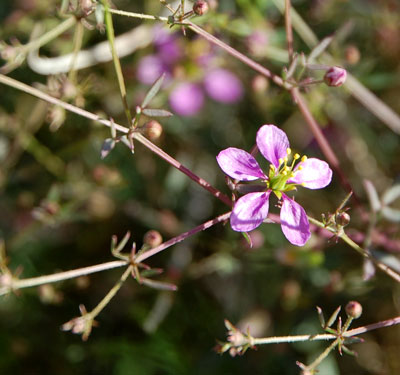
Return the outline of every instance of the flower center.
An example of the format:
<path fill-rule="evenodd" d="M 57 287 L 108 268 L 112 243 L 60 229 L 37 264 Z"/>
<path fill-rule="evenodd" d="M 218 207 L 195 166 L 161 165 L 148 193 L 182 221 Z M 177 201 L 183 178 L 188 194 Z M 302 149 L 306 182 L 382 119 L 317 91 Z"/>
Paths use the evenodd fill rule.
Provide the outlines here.
<path fill-rule="evenodd" d="M 279 159 L 279 167 L 277 168 L 271 163 L 269 173 L 269 179 L 266 183 L 268 188 L 272 190 L 279 199 L 282 197 L 282 193 L 285 192 L 296 189 L 296 183 L 287 183 L 288 180 L 294 177 L 297 172 L 302 169 L 301 163 L 307 161 L 307 156 L 300 156 L 297 152 L 291 157 L 292 152 L 290 148 L 286 149 L 287 156 Z M 290 157 L 292 159 L 290 163 L 289 161 Z"/>

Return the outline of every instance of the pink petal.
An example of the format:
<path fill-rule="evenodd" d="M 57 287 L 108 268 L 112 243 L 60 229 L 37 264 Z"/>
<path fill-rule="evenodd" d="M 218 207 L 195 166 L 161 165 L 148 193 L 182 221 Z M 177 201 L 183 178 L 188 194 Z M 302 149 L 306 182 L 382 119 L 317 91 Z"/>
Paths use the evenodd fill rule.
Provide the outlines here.
<path fill-rule="evenodd" d="M 238 200 L 235 205 L 230 218 L 230 223 L 233 230 L 240 232 L 248 232 L 258 227 L 268 215 L 269 207 L 269 199 L 270 191 L 266 192 L 249 193 L 245 195 Z"/>
<path fill-rule="evenodd" d="M 300 184 L 304 183 L 304 187 L 311 189 L 318 189 L 322 188 L 326 186 L 331 182 L 332 176 L 332 171 L 329 166 L 325 161 L 320 160 L 316 158 L 311 158 L 297 165 L 303 167 L 300 171 L 297 166 L 295 170 L 295 177 L 289 180 L 288 183 L 295 183 Z"/>
<path fill-rule="evenodd" d="M 254 157 L 250 154 L 243 150 L 231 147 L 221 151 L 217 157 L 217 161 L 220 167 L 226 174 L 235 179 L 242 181 L 252 181 L 258 179 L 267 179 Z"/>
<path fill-rule="evenodd" d="M 286 152 L 289 147 L 289 142 L 287 137 L 285 133 L 277 127 L 273 125 L 263 125 L 257 132 L 256 142 L 259 150 L 264 157 L 277 168 L 279 165 L 279 158 L 283 158 L 287 156 L 287 152 Z"/>
<path fill-rule="evenodd" d="M 283 202 L 280 215 L 281 221 L 281 227 L 284 234 L 288 241 L 295 245 L 299 246 L 303 246 L 307 242 L 310 236 L 309 222 L 305 210 L 296 202 L 283 194 L 282 198 Z"/>

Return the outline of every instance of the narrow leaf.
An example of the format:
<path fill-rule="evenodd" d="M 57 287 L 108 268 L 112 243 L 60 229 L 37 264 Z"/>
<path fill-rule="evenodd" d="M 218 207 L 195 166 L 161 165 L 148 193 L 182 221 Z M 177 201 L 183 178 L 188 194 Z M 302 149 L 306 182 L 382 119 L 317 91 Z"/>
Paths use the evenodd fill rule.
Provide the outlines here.
<path fill-rule="evenodd" d="M 394 222 L 400 222 L 400 212 L 399 210 L 388 207 L 384 207 L 382 210 L 382 215 L 388 220 Z"/>
<path fill-rule="evenodd" d="M 363 184 L 368 196 L 371 208 L 373 212 L 377 212 L 381 209 L 381 205 L 378 194 L 373 184 L 370 180 L 364 179 Z"/>
<path fill-rule="evenodd" d="M 333 36 L 329 36 L 329 37 L 324 38 L 311 52 L 308 59 L 310 62 L 317 58 L 317 57 L 321 55 L 333 40 Z"/>
<path fill-rule="evenodd" d="M 148 286 L 155 289 L 172 291 L 176 291 L 178 288 L 175 284 L 171 284 L 171 283 L 157 281 L 150 279 L 144 278 L 142 277 L 140 281 L 140 283 Z"/>
<path fill-rule="evenodd" d="M 165 73 L 163 73 L 156 81 L 150 89 L 144 99 L 142 103 L 141 107 L 144 108 L 148 105 L 158 92 L 160 89 L 162 84 L 165 77 Z"/>
<path fill-rule="evenodd" d="M 387 190 L 383 195 L 382 200 L 385 205 L 388 205 L 400 197 L 400 184 L 396 184 Z"/>
<path fill-rule="evenodd" d="M 332 325 L 335 321 L 341 309 L 341 306 L 339 306 L 334 312 L 329 319 L 326 325 L 328 327 L 332 326 Z"/>
<path fill-rule="evenodd" d="M 317 311 L 320 323 L 322 328 L 325 328 L 325 320 L 322 309 L 318 306 L 316 306 Z"/>
<path fill-rule="evenodd" d="M 147 116 L 152 117 L 170 117 L 174 115 L 170 112 L 166 110 L 160 109 L 143 109 L 142 112 L 144 114 Z"/>
<path fill-rule="evenodd" d="M 108 154 L 112 151 L 115 146 L 115 140 L 111 138 L 108 138 L 104 140 L 101 150 L 100 155 L 101 155 L 101 159 L 103 159 L 108 156 Z"/>

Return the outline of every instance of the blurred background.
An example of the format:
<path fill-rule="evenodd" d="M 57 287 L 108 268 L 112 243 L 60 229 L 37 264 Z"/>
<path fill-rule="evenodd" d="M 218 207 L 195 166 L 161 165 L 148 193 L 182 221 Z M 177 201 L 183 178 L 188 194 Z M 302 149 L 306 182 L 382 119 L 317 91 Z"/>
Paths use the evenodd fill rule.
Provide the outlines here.
<path fill-rule="evenodd" d="M 175 246 L 148 260 L 149 265 L 165 269 L 157 280 L 175 283 L 179 288 L 177 292 L 162 291 L 143 286 L 130 279 L 97 319 L 99 324 L 85 343 L 79 336 L 59 330 L 61 325 L 79 314 L 79 303 L 91 311 L 121 276 L 122 268 L 37 288 L 25 289 L 0 298 L 0 374 L 155 374 L 299 374 L 295 361 L 310 363 L 327 345 L 321 342 L 263 346 L 237 357 L 216 354 L 212 347 L 226 339 L 225 318 L 245 330 L 248 326 L 254 336 L 320 333 L 316 304 L 327 314 L 355 299 L 363 305 L 363 316 L 353 324 L 357 327 L 400 315 L 400 286 L 382 272 L 365 271 L 362 258 L 344 243 L 314 235 L 303 249 L 289 245 L 278 225 L 264 224 L 252 233 L 253 249 L 228 225 L 218 225 Z M 0 237 L 4 239 L 10 269 L 24 277 L 33 277 L 114 260 L 110 252 L 111 235 L 121 238 L 129 229 L 139 248 L 147 231 L 156 229 L 166 240 L 227 211 L 225 205 L 137 142 L 134 154 L 121 142 L 102 160 L 102 143 L 111 136 L 108 128 L 0 84 Z M 293 151 L 325 159 L 289 94 L 195 34 L 156 22 L 113 16 L 116 37 L 136 28 L 143 34 L 142 44 L 121 60 L 131 110 L 140 104 L 153 82 L 163 73 L 167 75 L 161 91 L 151 103 L 152 107 L 167 109 L 176 115 L 160 121 L 164 132 L 153 142 L 229 196 L 230 192 L 214 157 L 223 149 L 230 146 L 250 150 L 260 125 L 275 124 L 287 132 Z M 293 5 L 319 39 L 337 33 L 329 49 L 336 64 L 344 67 L 393 110 L 400 114 L 400 3 L 395 0 L 292 0 Z M 400 180 L 399 135 L 356 100 L 347 87 L 331 88 L 321 84 L 308 88 L 306 98 L 351 183 L 365 213 L 371 210 L 363 180 L 370 179 L 380 197 Z M 45 65 L 40 59 L 68 54 L 73 51 L 74 28 L 70 29 L 8 75 L 61 99 L 126 125 L 126 121 L 112 62 L 101 63 L 70 73 L 52 75 L 56 62 Z M 274 0 L 211 0 L 209 13 L 194 22 L 280 75 L 287 61 L 284 20 Z M 321 375 L 352 374 L 400 374 L 400 328 L 395 326 L 364 334 L 365 343 L 351 346 L 359 355 L 355 358 L 334 352 L 319 367 Z M 54 28 L 64 20 L 59 14 L 61 0 L 4 0 L 0 2 L 0 35 L 3 64 L 9 58 L 13 44 L 27 43 L 38 24 L 42 33 Z M 378 214 L 371 248 L 399 268 L 400 235 L 395 208 L 400 208 L 399 199 L 392 201 L 393 215 Z M 320 219 L 322 213 L 334 212 L 346 195 L 335 174 L 331 185 L 322 191 L 299 190 L 296 198 L 311 216 Z M 114 0 L 117 9 L 156 15 L 168 15 L 157 0 L 140 1 Z M 93 14 L 85 19 L 82 49 L 89 49 L 107 38 Z M 348 233 L 361 243 L 372 214 L 363 219 L 350 202 Z M 308 54 L 311 50 L 295 31 L 294 50 Z M 311 77 L 321 79 L 324 72 L 312 71 Z M 66 15 L 76 12 L 74 0 Z M 264 160 L 258 159 L 264 169 L 268 167 Z M 147 118 L 140 123 L 145 129 Z"/>

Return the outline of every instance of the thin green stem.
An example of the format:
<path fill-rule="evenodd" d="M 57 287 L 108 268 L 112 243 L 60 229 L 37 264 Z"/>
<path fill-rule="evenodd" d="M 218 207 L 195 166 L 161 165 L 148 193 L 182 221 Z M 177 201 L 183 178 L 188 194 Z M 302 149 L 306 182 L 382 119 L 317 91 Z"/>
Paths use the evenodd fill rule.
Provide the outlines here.
<path fill-rule="evenodd" d="M 336 338 L 336 336 L 332 334 L 320 334 L 318 335 L 306 335 L 284 336 L 273 337 L 259 338 L 253 338 L 252 344 L 257 345 L 269 344 L 286 343 L 300 342 L 309 341 L 322 341 L 331 340 Z"/>
<path fill-rule="evenodd" d="M 77 82 L 76 81 L 76 74 L 77 72 L 75 68 L 78 55 L 80 50 L 81 50 L 83 39 L 84 31 L 84 27 L 82 23 L 83 22 L 78 22 L 75 30 L 73 43 L 74 49 L 73 47 L 73 52 L 70 69 L 69 76 L 69 80 L 73 83 Z"/>
<path fill-rule="evenodd" d="M 344 232 L 339 234 L 334 228 L 327 227 L 321 222 L 311 217 L 308 217 L 309 221 L 313 224 L 319 227 L 327 230 L 339 237 L 351 247 L 364 257 L 371 260 L 378 268 L 384 272 L 389 276 L 395 280 L 400 283 L 400 275 L 384 263 L 374 257 L 366 250 L 361 247 L 347 236 Z"/>
<path fill-rule="evenodd" d="M 132 116 L 128 105 L 126 89 L 123 76 L 122 71 L 121 65 L 116 51 L 115 44 L 115 40 L 112 16 L 109 10 L 109 5 L 108 0 L 102 0 L 104 6 L 105 12 L 105 20 L 107 35 L 110 45 L 112 55 L 115 69 L 117 76 L 120 91 L 123 104 L 124 105 L 125 113 L 129 126 L 131 126 L 132 122 Z"/>
<path fill-rule="evenodd" d="M 111 300 L 117 293 L 129 276 L 132 273 L 133 267 L 131 264 L 124 272 L 119 280 L 114 286 L 100 302 L 92 311 L 87 314 L 90 315 L 91 319 L 94 319 L 108 304 Z"/>
<path fill-rule="evenodd" d="M 286 34 L 287 46 L 289 61 L 289 63 L 291 63 L 293 59 L 293 33 L 291 23 L 291 16 L 290 12 L 291 6 L 291 1 L 289 0 L 285 0 L 285 24 Z"/>
<path fill-rule="evenodd" d="M 309 371 L 314 369 L 328 356 L 333 349 L 337 346 L 341 339 L 339 338 L 338 338 L 330 344 L 311 364 L 306 367 L 307 371 L 308 369 Z"/>

